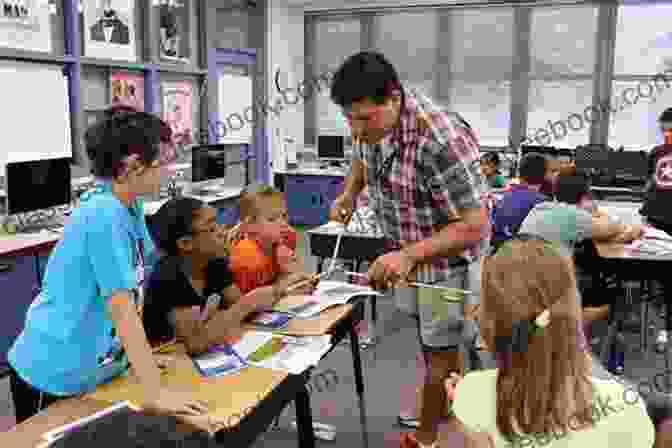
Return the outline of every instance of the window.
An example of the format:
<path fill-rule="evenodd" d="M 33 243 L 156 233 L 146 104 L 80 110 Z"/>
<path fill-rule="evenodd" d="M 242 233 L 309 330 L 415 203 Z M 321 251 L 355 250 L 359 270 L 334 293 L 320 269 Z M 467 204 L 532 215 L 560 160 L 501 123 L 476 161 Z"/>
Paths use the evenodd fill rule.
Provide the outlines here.
<path fill-rule="evenodd" d="M 532 77 L 547 77 L 559 74 L 569 75 L 574 74 L 592 75 L 595 67 L 595 61 L 597 21 L 597 7 L 591 6 L 547 8 L 533 8 L 531 18 L 530 53 L 530 73 Z"/>
<path fill-rule="evenodd" d="M 472 81 L 511 80 L 511 75 L 514 50 L 513 45 L 514 13 L 512 8 L 489 8 L 485 9 L 454 10 L 450 12 L 449 29 L 446 41 L 442 38 L 441 45 L 449 45 L 449 70 L 452 78 L 462 79 Z"/>
<path fill-rule="evenodd" d="M 326 73 L 335 71 L 347 58 L 361 50 L 361 27 L 359 19 L 348 19 L 346 20 L 333 20 L 318 22 L 316 26 L 316 71 L 315 75 L 320 78 Z M 331 101 L 329 88 L 322 88 L 320 93 L 316 97 L 318 116 L 317 125 L 318 133 L 343 133 L 346 125 L 340 113 L 340 108 Z"/>
<path fill-rule="evenodd" d="M 446 35 L 441 35 L 441 45 L 448 45 L 448 70 L 450 79 L 445 83 L 441 83 L 443 92 L 439 92 L 440 98 L 448 98 L 448 108 L 461 114 L 477 133 L 481 146 L 507 146 L 510 126 L 510 94 L 514 48 L 513 43 L 514 13 L 512 8 L 488 8 L 484 9 L 454 10 L 448 13 L 448 29 Z"/>
<path fill-rule="evenodd" d="M 672 68 L 672 31 L 670 31 L 670 17 L 672 17 L 672 4 L 623 5 L 619 7 L 616 37 L 614 69 L 614 75 L 652 75 Z"/>
<path fill-rule="evenodd" d="M 592 80 L 579 80 L 577 81 L 531 81 L 530 86 L 527 141 L 529 144 L 546 145 L 560 147 L 573 147 L 589 143 L 590 127 L 590 122 L 597 118 L 590 111 L 593 87 Z"/>
<path fill-rule="evenodd" d="M 459 113 L 470 125 L 476 132 L 481 146 L 506 146 L 509 133 L 510 121 L 510 81 L 492 81 L 488 83 L 472 83 L 464 81 L 453 81 L 450 88 L 449 101 L 449 109 Z"/>
<path fill-rule="evenodd" d="M 440 73 L 436 70 L 437 60 L 437 39 L 438 33 L 437 14 L 431 11 L 424 13 L 406 13 L 386 14 L 375 17 L 375 30 L 374 45 L 377 51 L 383 53 L 396 69 L 402 82 L 418 87 L 427 94 L 433 95 L 435 82 L 435 78 Z"/>
<path fill-rule="evenodd" d="M 626 149 L 639 150 L 648 149 L 657 144 L 661 144 L 663 140 L 657 121 L 661 113 L 672 104 L 672 85 L 663 83 L 662 78 L 659 82 L 625 81 L 614 81 L 612 85 L 613 94 L 612 107 L 613 111 L 610 117 L 609 136 L 608 144 L 612 147 L 618 148 L 622 146 Z"/>

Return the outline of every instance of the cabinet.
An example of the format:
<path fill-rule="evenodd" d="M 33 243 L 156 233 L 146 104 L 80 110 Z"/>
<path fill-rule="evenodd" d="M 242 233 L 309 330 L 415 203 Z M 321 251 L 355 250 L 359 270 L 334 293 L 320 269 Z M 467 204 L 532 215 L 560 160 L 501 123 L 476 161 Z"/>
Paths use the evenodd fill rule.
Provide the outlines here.
<path fill-rule="evenodd" d="M 0 257 L 0 287 L 2 302 L 2 312 L 0 312 L 0 367 L 7 364 L 7 353 L 23 327 L 27 310 L 36 292 L 36 278 L 34 257 L 29 255 L 14 257 Z"/>
<path fill-rule="evenodd" d="M 284 187 L 286 197 L 290 224 L 316 226 L 324 224 L 328 221 L 329 208 L 337 196 L 342 192 L 344 181 L 344 176 L 315 175 L 287 174 L 285 178 Z"/>

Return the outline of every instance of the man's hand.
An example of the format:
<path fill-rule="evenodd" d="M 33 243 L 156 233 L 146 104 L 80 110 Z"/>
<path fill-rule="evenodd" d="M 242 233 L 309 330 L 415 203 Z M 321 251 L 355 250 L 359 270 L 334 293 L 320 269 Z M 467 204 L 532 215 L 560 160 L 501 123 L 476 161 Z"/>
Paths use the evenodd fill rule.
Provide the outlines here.
<path fill-rule="evenodd" d="M 338 196 L 333 203 L 329 213 L 329 220 L 346 224 L 348 223 L 354 211 L 355 202 L 354 198 L 349 195 L 345 193 Z"/>
<path fill-rule="evenodd" d="M 387 289 L 392 287 L 399 283 L 403 283 L 407 281 L 410 274 L 416 266 L 416 262 L 403 250 L 389 253 L 378 258 L 373 262 L 368 271 L 369 282 L 374 289 Z"/>
<path fill-rule="evenodd" d="M 298 272 L 289 274 L 275 283 L 282 297 L 288 294 L 297 295 L 308 295 L 312 294 L 319 281 L 319 277 L 314 274 L 310 274 L 303 272 Z"/>

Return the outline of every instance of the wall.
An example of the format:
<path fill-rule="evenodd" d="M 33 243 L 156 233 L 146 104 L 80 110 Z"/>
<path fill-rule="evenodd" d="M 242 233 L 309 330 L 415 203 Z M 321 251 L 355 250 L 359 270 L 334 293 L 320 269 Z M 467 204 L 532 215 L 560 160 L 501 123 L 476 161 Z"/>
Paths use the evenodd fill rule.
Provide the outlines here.
<path fill-rule="evenodd" d="M 476 5 L 497 4 L 506 3 L 510 4 L 519 3 L 519 1 L 511 0 L 506 1 L 472 0 L 342 0 L 338 3 L 333 0 L 286 0 L 293 6 L 298 6 L 303 7 L 305 11 L 346 10 L 365 8 L 402 8 L 414 6 L 469 5 Z M 529 0 L 524 3 L 547 4 L 577 3 L 577 0 Z"/>
<path fill-rule="evenodd" d="M 304 72 L 304 38 L 305 32 L 302 8 L 289 6 L 288 0 L 268 0 L 267 19 L 268 32 L 267 37 L 267 98 L 271 99 L 272 105 L 279 96 L 275 84 L 275 74 L 279 68 L 281 72 L 280 83 L 281 87 L 290 86 L 294 88 L 303 80 Z M 296 147 L 302 149 L 304 145 L 304 103 L 302 99 L 297 105 L 285 105 L 283 111 L 279 113 L 277 117 L 270 115 L 268 121 L 270 140 L 269 148 L 272 152 L 273 166 L 275 170 L 284 158 L 280 143 L 280 133 L 293 137 L 296 142 Z"/>

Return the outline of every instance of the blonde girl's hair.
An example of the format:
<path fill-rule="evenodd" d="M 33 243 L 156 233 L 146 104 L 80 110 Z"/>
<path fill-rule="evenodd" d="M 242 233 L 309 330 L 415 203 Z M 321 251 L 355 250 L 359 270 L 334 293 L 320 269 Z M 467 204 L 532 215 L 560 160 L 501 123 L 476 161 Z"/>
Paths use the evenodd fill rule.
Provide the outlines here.
<path fill-rule="evenodd" d="M 499 342 L 513 336 L 521 322 L 534 329 L 533 321 L 547 309 L 550 316 L 549 325 L 530 334 L 525 350 L 510 350 L 506 353 L 497 353 L 505 358 L 498 372 L 496 405 L 497 409 L 497 426 L 503 437 L 512 438 L 514 433 L 532 434 L 536 433 L 549 434 L 553 431 L 574 429 L 592 423 L 592 406 L 593 388 L 590 379 L 590 367 L 586 360 L 580 329 L 581 309 L 578 302 L 576 280 L 572 260 L 557 250 L 557 246 L 541 239 L 513 239 L 505 244 L 495 254 L 484 261 L 482 279 L 481 329 L 485 343 L 491 347 L 503 346 Z"/>

